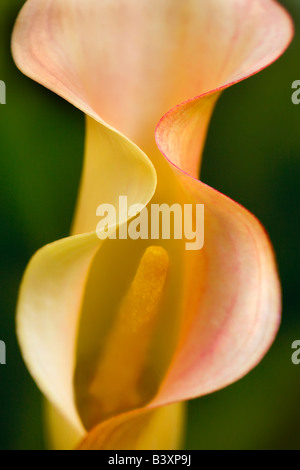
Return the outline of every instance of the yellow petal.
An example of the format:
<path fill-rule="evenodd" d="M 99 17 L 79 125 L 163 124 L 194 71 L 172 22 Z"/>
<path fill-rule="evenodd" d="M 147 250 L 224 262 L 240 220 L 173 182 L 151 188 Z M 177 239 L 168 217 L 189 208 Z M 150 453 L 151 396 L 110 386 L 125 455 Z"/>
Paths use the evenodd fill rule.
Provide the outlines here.
<path fill-rule="evenodd" d="M 78 417 L 74 403 L 73 378 L 75 368 L 77 332 L 85 289 L 91 264 L 98 251 L 105 243 L 96 236 L 97 219 L 96 214 L 97 207 L 91 208 L 84 196 L 81 201 L 78 216 L 82 225 L 94 231 L 64 239 L 46 246 L 37 252 L 27 267 L 21 286 L 17 312 L 17 332 L 24 359 L 32 375 L 45 395 L 78 430 L 82 432 L 82 425 Z M 93 163 L 98 171 L 104 158 L 108 158 L 104 170 L 97 173 L 97 183 L 102 200 L 98 202 L 115 202 L 119 195 L 119 188 L 122 188 L 130 203 L 139 201 L 142 206 L 147 204 L 155 191 L 156 175 L 154 168 L 145 155 L 132 143 L 116 132 L 90 119 L 88 135 L 88 156 L 90 147 L 94 157 Z M 108 173 L 114 174 L 115 185 L 107 184 Z M 111 226 L 115 223 L 119 226 L 119 220 L 114 220 Z M 120 221 L 126 224 L 127 216 Z M 90 139 L 93 145 L 89 146 Z"/>
<path fill-rule="evenodd" d="M 84 433 L 80 432 L 70 424 L 70 422 L 52 405 L 47 401 L 44 404 L 45 431 L 45 435 L 47 446 L 50 450 L 71 450 L 78 446 L 80 442 L 84 437 Z"/>
<path fill-rule="evenodd" d="M 112 204 L 116 209 L 117 225 L 127 221 L 127 214 L 118 214 L 119 195 L 126 196 L 128 205 L 137 204 L 144 206 L 149 202 L 156 188 L 156 172 L 151 162 L 141 150 L 131 142 L 120 134 L 112 130 L 105 125 L 87 116 L 85 152 L 84 166 L 76 213 L 72 230 L 74 234 L 87 232 L 95 230 L 99 219 L 96 215 L 97 207 L 101 204 Z M 110 223 L 114 225 L 114 219 Z"/>
<path fill-rule="evenodd" d="M 73 425 L 80 431 L 82 430 L 73 401 L 73 388 L 74 352 L 81 298 L 90 261 L 99 246 L 99 241 L 95 234 L 64 239 L 47 246 L 38 251 L 32 259 L 27 268 L 21 286 L 17 311 L 17 333 L 24 360 L 43 393 L 67 416 Z"/>

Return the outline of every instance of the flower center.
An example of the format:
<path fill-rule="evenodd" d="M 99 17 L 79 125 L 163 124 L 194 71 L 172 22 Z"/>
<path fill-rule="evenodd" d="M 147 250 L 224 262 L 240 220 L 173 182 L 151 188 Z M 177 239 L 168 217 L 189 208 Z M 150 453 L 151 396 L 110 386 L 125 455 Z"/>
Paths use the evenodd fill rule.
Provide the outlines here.
<path fill-rule="evenodd" d="M 133 408 L 141 405 L 143 400 L 143 394 L 139 387 L 139 383 L 147 357 L 151 341 L 155 328 L 159 305 L 163 295 L 169 267 L 169 256 L 165 249 L 159 246 L 151 246 L 146 249 L 141 259 L 133 280 L 120 306 L 113 329 L 107 339 L 102 355 L 89 391 L 91 395 L 95 397 L 100 406 L 103 415 L 112 415 L 116 410 Z"/>

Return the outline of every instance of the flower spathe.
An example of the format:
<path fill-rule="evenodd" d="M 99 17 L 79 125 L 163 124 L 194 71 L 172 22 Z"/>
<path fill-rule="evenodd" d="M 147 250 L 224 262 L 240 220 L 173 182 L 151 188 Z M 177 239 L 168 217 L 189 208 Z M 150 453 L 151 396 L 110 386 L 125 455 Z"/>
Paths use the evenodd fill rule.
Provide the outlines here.
<path fill-rule="evenodd" d="M 72 236 L 55 242 L 39 250 L 29 264 L 21 286 L 17 318 L 18 337 L 26 364 L 44 394 L 64 418 L 48 409 L 56 446 L 63 446 L 64 425 L 73 429 L 81 448 L 120 449 L 176 449 L 182 433 L 183 413 L 182 401 L 214 391 L 235 381 L 257 364 L 272 342 L 280 322 L 280 288 L 273 255 L 267 236 L 255 218 L 238 204 L 196 179 L 208 124 L 216 101 L 223 89 L 257 72 L 277 59 L 287 46 L 292 36 L 291 21 L 284 9 L 271 0 L 86 0 L 27 0 L 15 25 L 12 44 L 14 59 L 21 70 L 83 111 L 87 117 L 84 167 Z M 130 204 L 168 203 L 200 203 L 205 205 L 205 245 L 199 252 L 186 251 L 182 240 L 101 240 L 96 235 L 96 208 L 103 202 L 117 206 L 119 195 L 126 195 Z M 117 229 L 128 222 L 125 218 Z"/>

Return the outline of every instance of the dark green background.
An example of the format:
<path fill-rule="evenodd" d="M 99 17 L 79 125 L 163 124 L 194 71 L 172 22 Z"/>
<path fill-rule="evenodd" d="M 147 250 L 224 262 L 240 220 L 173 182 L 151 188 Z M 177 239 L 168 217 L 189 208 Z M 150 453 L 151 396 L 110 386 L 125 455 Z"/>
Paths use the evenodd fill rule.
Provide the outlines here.
<path fill-rule="evenodd" d="M 262 221 L 272 239 L 277 257 L 283 289 L 283 322 L 278 336 L 270 351 L 257 368 L 241 381 L 212 395 L 190 402 L 186 445 L 186 449 L 300 449 L 300 367 L 291 363 L 291 343 L 300 337 L 300 292 L 299 277 L 300 255 L 299 245 L 300 235 L 299 211 L 300 195 L 300 107 L 291 103 L 291 83 L 300 77 L 300 34 L 297 29 L 300 25 L 300 0 L 287 0 L 284 4 L 290 11 L 296 23 L 296 36 L 290 48 L 280 60 L 265 71 L 226 91 L 219 102 L 211 124 L 204 156 L 202 180 L 244 205 Z M 10 52 L 10 37 L 13 23 L 24 0 L 0 0 L 0 79 L 7 83 L 7 105 L 0 105 L 0 190 L 1 220 L 0 240 L 1 252 L 0 285 L 0 338 L 7 343 L 7 366 L 0 366 L 0 449 L 37 449 L 44 448 L 41 413 L 41 396 L 23 363 L 15 336 L 15 308 L 19 283 L 28 260 L 38 248 L 68 234 L 74 208 L 81 168 L 84 137 L 84 118 L 79 111 L 21 74 L 13 63 Z"/>

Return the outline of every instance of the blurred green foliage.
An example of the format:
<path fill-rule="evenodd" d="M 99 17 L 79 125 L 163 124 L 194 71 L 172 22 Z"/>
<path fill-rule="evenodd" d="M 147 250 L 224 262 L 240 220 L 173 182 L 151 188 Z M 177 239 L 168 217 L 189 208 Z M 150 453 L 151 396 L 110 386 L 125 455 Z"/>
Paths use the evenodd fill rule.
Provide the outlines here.
<path fill-rule="evenodd" d="M 298 398 L 300 385 L 300 367 L 291 363 L 291 345 L 294 339 L 300 339 L 300 299 L 299 295 L 300 237 L 299 207 L 300 199 L 300 107 L 291 103 L 291 83 L 300 77 L 300 34 L 297 29 L 300 25 L 300 0 L 287 0 L 284 4 L 290 11 L 296 23 L 296 35 L 292 45 L 282 58 L 268 69 L 226 91 L 220 100 L 211 124 L 204 154 L 201 178 L 207 183 L 244 205 L 259 218 L 269 233 L 276 253 L 283 290 L 283 318 L 281 330 L 271 350 L 256 369 L 239 382 L 219 392 L 190 402 L 188 419 L 186 449 L 300 449 L 300 407 Z M 53 94 L 22 75 L 15 67 L 10 54 L 10 39 L 12 27 L 23 0 L 0 0 L 0 79 L 7 83 L 7 104 L 0 107 L 0 186 L 1 224 L 0 237 L 1 255 L 0 278 L 0 338 L 7 344 L 7 366 L 0 366 L 0 449 L 39 449 L 44 447 L 43 437 L 41 395 L 28 373 L 22 360 L 15 336 L 15 308 L 20 280 L 29 259 L 36 250 L 47 243 L 68 235 L 76 198 L 81 169 L 84 137 L 84 118 L 80 112 Z"/>

